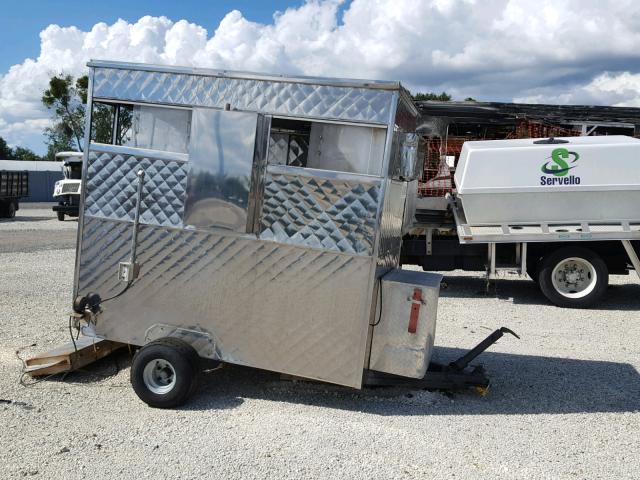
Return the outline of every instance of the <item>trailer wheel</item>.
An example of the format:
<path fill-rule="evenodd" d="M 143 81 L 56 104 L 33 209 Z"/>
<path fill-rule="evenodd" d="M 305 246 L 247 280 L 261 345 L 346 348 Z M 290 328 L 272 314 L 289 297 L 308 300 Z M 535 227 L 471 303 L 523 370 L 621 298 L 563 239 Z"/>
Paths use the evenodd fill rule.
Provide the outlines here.
<path fill-rule="evenodd" d="M 65 217 L 65 216 L 64 212 L 58 211 L 57 214 L 57 219 L 60 221 L 64 221 Z"/>
<path fill-rule="evenodd" d="M 602 258 L 592 251 L 582 247 L 566 247 L 555 251 L 543 259 L 539 269 L 538 278 L 540 287 L 545 296 L 553 303 L 558 306 L 568 308 L 587 308 L 596 303 L 604 294 L 608 285 L 608 269 Z"/>
<path fill-rule="evenodd" d="M 173 408 L 184 404 L 196 389 L 199 372 L 199 356 L 192 346 L 181 340 L 174 338 L 163 338 L 150 343 L 141 348 L 135 355 L 132 364 L 130 378 L 134 390 L 140 399 L 152 407 L 159 408 Z"/>

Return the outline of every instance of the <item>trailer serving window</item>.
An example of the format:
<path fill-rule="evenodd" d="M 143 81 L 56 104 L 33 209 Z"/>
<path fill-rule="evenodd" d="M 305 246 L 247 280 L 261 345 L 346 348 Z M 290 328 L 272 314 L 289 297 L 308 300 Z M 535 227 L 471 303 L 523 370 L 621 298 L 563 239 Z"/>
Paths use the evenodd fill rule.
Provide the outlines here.
<path fill-rule="evenodd" d="M 187 153 L 189 141 L 191 118 L 191 111 L 187 109 L 156 107 L 142 105 L 116 104 L 96 102 L 93 105 L 91 131 L 91 138 L 94 142 L 127 146 L 179 153 Z"/>
<path fill-rule="evenodd" d="M 273 118 L 271 126 L 269 149 L 269 164 L 275 164 L 379 176 L 381 175 L 386 133 L 386 129 L 373 127 Z"/>

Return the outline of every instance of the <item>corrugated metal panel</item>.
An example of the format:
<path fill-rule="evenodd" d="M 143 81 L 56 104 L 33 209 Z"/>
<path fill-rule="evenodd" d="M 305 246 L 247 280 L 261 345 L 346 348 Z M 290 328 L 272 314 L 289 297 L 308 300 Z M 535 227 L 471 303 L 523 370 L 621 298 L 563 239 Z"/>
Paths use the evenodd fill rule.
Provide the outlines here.
<path fill-rule="evenodd" d="M 389 90 L 321 85 L 294 82 L 195 75 L 183 73 L 158 72 L 120 68 L 95 68 L 93 97 L 166 104 L 223 108 L 228 104 L 234 109 L 277 115 L 331 119 L 383 124 L 388 123 L 395 92 Z"/>
<path fill-rule="evenodd" d="M 139 258 L 142 276 L 116 301 L 106 303 L 95 329 L 100 336 L 143 345 L 147 330 L 158 324 L 177 325 L 209 333 L 222 360 L 355 387 L 361 386 L 370 301 L 367 291 L 372 259 L 213 233 L 142 226 L 139 235 Z M 132 224 L 85 217 L 79 285 L 80 295 L 94 290 L 104 297 L 118 293 L 124 287 L 116 278 L 117 264 L 128 256 Z"/>
<path fill-rule="evenodd" d="M 136 191 L 138 182 L 137 171 L 141 168 L 145 173 L 140 222 L 144 223 L 167 226 L 182 226 L 188 168 L 188 162 L 171 160 L 170 154 L 162 154 L 168 159 L 157 159 L 131 148 L 109 146 L 102 149 L 94 144 L 90 150 L 86 184 L 85 211 L 88 215 L 107 218 L 133 221 L 135 213 Z M 176 157 L 185 157 L 176 153 Z"/>
<path fill-rule="evenodd" d="M 335 180 L 302 175 L 274 173 L 270 169 L 266 178 L 260 238 L 283 243 L 327 249 L 340 252 L 372 256 L 375 237 L 375 220 L 380 193 L 380 182 L 369 183 Z"/>
<path fill-rule="evenodd" d="M 398 266 L 402 241 L 402 233 L 407 187 L 407 183 L 399 181 L 387 180 L 384 205 L 381 218 L 379 235 L 380 237 L 378 251 L 378 266 L 386 268 L 394 268 Z"/>

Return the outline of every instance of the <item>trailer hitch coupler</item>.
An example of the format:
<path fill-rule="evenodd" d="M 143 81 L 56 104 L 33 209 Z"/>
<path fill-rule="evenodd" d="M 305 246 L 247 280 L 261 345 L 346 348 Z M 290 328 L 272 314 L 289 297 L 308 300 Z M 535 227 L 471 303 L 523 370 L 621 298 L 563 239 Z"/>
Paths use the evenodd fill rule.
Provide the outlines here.
<path fill-rule="evenodd" d="M 102 300 L 99 294 L 91 292 L 84 296 L 78 296 L 74 299 L 73 306 L 73 311 L 78 314 L 82 314 L 89 310 L 96 314 L 100 307 Z"/>

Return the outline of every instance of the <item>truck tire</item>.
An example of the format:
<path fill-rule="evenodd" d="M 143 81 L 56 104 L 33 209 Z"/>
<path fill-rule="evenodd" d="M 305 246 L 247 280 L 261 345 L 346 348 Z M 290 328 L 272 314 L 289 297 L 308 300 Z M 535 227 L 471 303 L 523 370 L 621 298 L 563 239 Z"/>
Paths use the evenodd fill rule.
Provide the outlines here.
<path fill-rule="evenodd" d="M 558 306 L 568 308 L 587 308 L 599 301 L 606 291 L 608 284 L 608 269 L 606 264 L 599 255 L 588 249 L 580 247 L 563 247 L 544 257 L 538 270 L 538 282 L 543 293 L 551 302 Z"/>
<path fill-rule="evenodd" d="M 58 211 L 57 213 L 57 217 L 59 221 L 63 221 L 65 220 L 65 216 L 64 212 Z"/>
<path fill-rule="evenodd" d="M 196 390 L 200 364 L 198 354 L 192 346 L 182 340 L 174 338 L 164 338 L 152 342 L 141 348 L 134 356 L 131 369 L 130 378 L 134 391 L 142 401 L 155 408 L 173 408 L 184 404 Z"/>
<path fill-rule="evenodd" d="M 12 201 L 11 201 L 7 204 L 6 211 L 6 217 L 9 218 L 15 218 L 17 207 L 16 208 L 16 203 Z"/>

